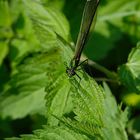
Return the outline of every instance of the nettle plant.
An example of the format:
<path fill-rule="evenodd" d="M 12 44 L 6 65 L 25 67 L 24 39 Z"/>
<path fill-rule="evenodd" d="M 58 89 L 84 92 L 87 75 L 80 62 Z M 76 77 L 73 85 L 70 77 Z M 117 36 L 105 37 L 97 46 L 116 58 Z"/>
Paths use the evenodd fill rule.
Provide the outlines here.
<path fill-rule="evenodd" d="M 122 110 L 122 106 L 117 104 L 116 100 L 112 95 L 110 88 L 103 78 L 102 86 L 101 86 L 90 76 L 82 69 L 76 73 L 81 77 L 80 83 L 78 77 L 76 76 L 69 78 L 66 72 L 66 68 L 74 54 L 72 48 L 72 42 L 70 38 L 70 29 L 69 24 L 65 17 L 60 10 L 53 9 L 52 7 L 46 7 L 42 4 L 36 1 L 28 0 L 24 0 L 20 2 L 26 14 L 23 16 L 28 16 L 26 30 L 27 32 L 30 25 L 33 29 L 36 36 L 32 39 L 37 42 L 37 47 L 32 46 L 30 50 L 27 48 L 24 54 L 20 54 L 12 63 L 12 69 L 13 69 L 10 82 L 5 86 L 4 91 L 0 98 L 1 101 L 0 106 L 0 114 L 2 118 L 9 117 L 13 119 L 23 118 L 28 115 L 37 114 L 41 114 L 46 117 L 46 122 L 41 129 L 36 130 L 31 134 L 24 134 L 19 138 L 6 138 L 6 140 L 16 140 L 20 139 L 37 140 L 92 140 L 96 139 L 99 140 L 127 140 L 128 138 L 125 128 L 128 120 L 129 111 L 128 107 Z M 89 61 L 89 65 L 104 73 L 110 81 L 115 81 L 115 86 L 127 88 L 132 91 L 138 93 L 140 92 L 140 45 L 138 42 L 137 46 L 132 49 L 125 64 L 118 67 L 115 73 L 98 64 L 90 60 Z M 97 23 L 110 19 L 113 15 L 108 16 L 99 16 Z M 124 9 L 124 15 L 122 13 L 120 16 L 124 16 L 134 13 L 126 12 Z M 114 2 L 119 5 L 123 2 Z M 30 32 L 27 37 L 31 37 Z M 31 45 L 35 41 L 30 41 Z M 118 17 L 119 13 L 115 15 L 114 16 Z M 21 45 L 20 42 L 15 44 Z M 104 28 L 104 25 L 100 26 Z"/>

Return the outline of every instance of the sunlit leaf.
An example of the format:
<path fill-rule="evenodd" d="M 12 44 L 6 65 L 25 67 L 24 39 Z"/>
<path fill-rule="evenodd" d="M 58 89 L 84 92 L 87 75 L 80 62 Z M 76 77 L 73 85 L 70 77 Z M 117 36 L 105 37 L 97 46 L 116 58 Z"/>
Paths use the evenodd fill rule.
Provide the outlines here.
<path fill-rule="evenodd" d="M 90 139 L 83 135 L 75 133 L 75 132 L 68 129 L 69 128 L 61 127 L 56 127 L 52 128 L 48 126 L 46 126 L 46 128 L 42 130 L 37 130 L 33 133 L 35 134 L 29 135 L 30 134 L 26 135 L 22 135 L 21 138 L 6 138 L 6 140 L 26 140 L 24 139 L 33 140 L 46 140 L 44 139 L 51 140 L 90 140 Z"/>
<path fill-rule="evenodd" d="M 10 117 L 14 119 L 21 118 L 22 118 L 29 114 L 33 114 L 37 113 L 44 114 L 45 108 L 45 94 L 46 96 L 45 88 L 49 81 L 50 76 L 47 76 L 47 72 L 50 72 L 52 63 L 55 63 L 55 66 L 52 67 L 52 74 L 55 69 L 56 69 L 57 65 L 58 64 L 54 61 L 59 58 L 58 52 L 54 50 L 50 52 L 42 54 L 38 54 L 34 55 L 30 58 L 26 59 L 26 60 L 22 65 L 17 68 L 17 72 L 13 75 L 11 80 L 9 84 L 9 88 L 0 99 L 1 100 L 0 105 L 0 114 L 3 118 Z"/>
<path fill-rule="evenodd" d="M 2 26 L 9 27 L 11 24 L 11 20 L 9 8 L 8 3 L 8 1 L 5 1 L 1 0 L 0 3 L 0 10 L 1 8 L 0 17 L 0 26 Z"/>
<path fill-rule="evenodd" d="M 138 93 L 140 93 L 140 45 L 138 42 L 137 47 L 133 48 L 129 55 L 127 63 L 123 65 L 120 67 L 118 72 L 119 72 L 121 82 L 129 89 L 130 89 Z"/>
<path fill-rule="evenodd" d="M 67 21 L 62 13 L 60 13 L 60 11 L 52 9 L 48 7 L 46 9 L 41 5 L 38 3 L 34 2 L 30 0 L 31 1 L 24 1 L 25 5 L 27 8 L 28 14 L 32 21 L 34 28 L 36 32 L 37 36 L 41 43 L 44 48 L 47 47 L 51 47 L 56 45 L 56 38 L 57 38 L 55 33 L 59 34 L 61 36 L 66 40 L 68 41 L 69 39 L 69 26 Z M 37 9 L 39 10 L 36 10 Z"/>
<path fill-rule="evenodd" d="M 0 65 L 1 65 L 8 52 L 8 47 L 6 42 L 0 42 Z"/>

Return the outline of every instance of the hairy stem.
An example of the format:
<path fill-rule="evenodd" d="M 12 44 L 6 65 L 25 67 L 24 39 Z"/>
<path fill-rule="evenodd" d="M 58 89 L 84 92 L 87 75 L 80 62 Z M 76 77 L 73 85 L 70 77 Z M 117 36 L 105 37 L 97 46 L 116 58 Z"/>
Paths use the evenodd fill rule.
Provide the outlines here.
<path fill-rule="evenodd" d="M 103 66 L 102 66 L 99 64 L 89 59 L 88 60 L 88 65 L 89 65 L 94 68 L 100 71 L 106 75 L 107 77 L 111 79 L 119 82 L 118 78 L 117 73 L 116 73 L 113 71 L 108 70 L 108 69 Z M 81 59 L 82 61 L 88 58 L 84 55 L 82 55 Z"/>
<path fill-rule="evenodd" d="M 88 60 L 88 64 L 98 70 L 104 73 L 108 78 L 115 79 L 117 78 L 117 74 L 115 72 L 111 71 L 97 63 L 91 60 Z"/>

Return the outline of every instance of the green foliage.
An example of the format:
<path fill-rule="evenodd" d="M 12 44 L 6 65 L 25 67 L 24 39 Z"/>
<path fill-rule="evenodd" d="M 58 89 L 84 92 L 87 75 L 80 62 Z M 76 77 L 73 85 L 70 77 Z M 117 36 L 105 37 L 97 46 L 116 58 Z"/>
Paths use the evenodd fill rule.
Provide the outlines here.
<path fill-rule="evenodd" d="M 128 105 L 132 106 L 136 108 L 140 108 L 140 95 L 132 91 L 126 90 L 126 92 L 124 92 L 123 96 L 122 94 L 122 98 L 123 102 L 127 104 Z"/>
<path fill-rule="evenodd" d="M 113 97 L 111 92 L 107 84 L 105 83 L 103 83 L 103 85 L 105 92 L 106 96 L 105 103 L 105 107 L 106 113 L 107 115 L 108 114 L 109 118 L 105 118 L 105 125 L 106 127 L 107 125 L 107 130 L 105 126 L 105 132 L 104 131 L 106 138 L 106 139 L 110 139 L 111 136 L 111 139 L 115 140 L 120 139 L 120 140 L 123 139 L 128 139 L 127 136 L 126 132 L 124 131 L 126 126 L 126 124 L 128 120 L 130 111 L 129 108 L 125 108 L 124 113 L 121 109 L 121 105 L 120 107 L 118 107 L 114 97 Z M 107 116 L 106 114 L 105 117 L 106 116 Z"/>
<path fill-rule="evenodd" d="M 43 139 L 52 140 L 66 140 L 64 139 L 71 140 L 89 140 L 86 136 L 78 134 L 74 132 L 67 128 L 63 127 L 51 127 L 51 128 L 48 126 L 46 127 L 42 130 L 38 130 L 34 132 L 34 135 L 23 135 L 22 138 L 8 138 L 5 140 L 27 140 L 25 139 L 32 140 L 45 140 Z"/>
<path fill-rule="evenodd" d="M 45 102 L 44 97 L 46 93 L 45 92 L 45 87 L 48 83 L 49 76 L 48 78 L 46 74 L 50 69 L 50 68 L 53 63 L 56 64 L 55 60 L 59 58 L 59 57 L 56 50 L 50 52 L 42 54 L 35 54 L 30 58 L 27 59 L 23 64 L 18 67 L 17 72 L 13 75 L 11 80 L 9 84 L 9 87 L 7 91 L 5 91 L 6 97 L 5 96 L 1 98 L 0 111 L 2 117 L 12 117 L 13 119 L 22 118 L 29 114 L 40 112 L 44 111 L 45 107 Z M 54 68 L 55 70 L 56 68 L 56 67 L 53 67 L 52 72 Z M 55 55 L 54 57 L 54 53 L 55 51 Z M 21 108 L 22 105 L 22 110 Z"/>
<path fill-rule="evenodd" d="M 45 140 L 43 139 L 52 140 L 110 140 L 128 140 L 128 136 L 125 129 L 127 125 L 128 132 L 133 138 L 138 139 L 138 133 L 134 131 L 140 127 L 134 128 L 133 124 L 137 123 L 138 119 L 130 121 L 128 116 L 130 112 L 129 108 L 127 107 L 123 110 L 121 104 L 119 107 L 113 93 L 118 93 L 117 98 L 119 98 L 120 94 L 124 94 L 124 85 L 131 90 L 139 92 L 139 59 L 140 53 L 139 48 L 139 44 L 133 49 L 129 55 L 127 63 L 119 67 L 117 78 L 115 79 L 107 79 L 107 81 L 117 82 L 108 84 L 103 81 L 103 87 L 92 78 L 81 70 L 77 71 L 77 73 L 81 78 L 81 80 L 76 76 L 69 78 L 65 71 L 67 66 L 73 56 L 73 53 L 71 44 L 74 44 L 71 39 L 71 35 L 74 39 L 79 27 L 78 22 L 71 21 L 79 18 L 74 17 L 81 15 L 81 14 L 76 11 L 81 11 L 83 8 L 76 9 L 80 2 L 67 0 L 59 1 L 55 0 L 51 1 L 47 0 L 32 0 L 24 1 L 19 0 L 11 1 L 6 0 L 4 1 L 0 1 L 0 7 L 3 13 L 0 13 L 0 41 L 0 79 L 1 77 L 0 86 L 1 91 L 0 98 L 0 118 L 5 119 L 9 118 L 11 120 L 22 119 L 29 115 L 33 121 L 35 119 L 35 115 L 39 114 L 46 118 L 45 122 L 43 127 L 33 131 L 32 134 L 21 133 L 20 138 L 16 138 L 20 135 L 10 138 L 6 138 L 6 140 Z M 130 42 L 137 41 L 140 37 L 138 33 L 140 29 L 137 24 L 139 21 L 139 7 L 137 6 L 140 2 L 137 0 L 130 2 L 125 0 L 121 1 L 113 1 L 107 0 L 106 2 L 102 2 L 98 11 L 99 15 L 96 25 L 93 50 L 88 49 L 86 50 L 88 57 L 92 53 L 91 58 L 95 60 L 101 60 L 107 56 L 110 51 L 119 46 L 116 42 L 119 42 L 124 34 L 126 34 L 132 39 Z M 136 25 L 135 26 L 137 30 L 134 32 L 134 24 L 132 23 L 132 30 L 127 30 L 130 28 L 129 24 L 134 16 Z M 62 11 L 66 14 L 70 22 L 69 26 L 69 23 L 63 14 Z M 90 39 L 88 45 L 92 47 L 92 39 Z M 4 132 L 4 127 L 0 127 L 0 131 Z M 75 7 L 76 12 L 72 12 L 73 7 Z M 70 25 L 71 27 L 72 35 L 70 34 Z M 117 87 L 114 91 L 112 87 Z M 101 70 L 104 73 L 105 68 Z M 94 77 L 97 76 L 95 72 Z M 4 80 L 1 78 L 5 76 Z"/>
<path fill-rule="evenodd" d="M 11 63 L 12 70 L 14 70 L 14 66 L 21 62 L 27 54 L 32 51 L 35 51 L 39 46 L 39 44 L 33 32 L 31 22 L 27 16 L 25 14 L 25 9 L 21 1 L 17 0 L 14 1 L 9 4 L 7 0 L 5 1 L 0 1 L 0 9 L 2 10 L 0 14 L 0 33 L 1 31 L 0 38 L 0 48 L 4 48 L 3 49 L 1 49 L 2 56 L 1 54 L 1 61 L 5 58 L 8 53 L 8 58 Z M 2 50 L 3 51 L 5 52 L 2 53 Z"/>
<path fill-rule="evenodd" d="M 119 70 L 120 80 L 121 78 L 122 83 L 126 85 L 126 87 L 127 87 L 135 92 L 140 93 L 140 83 L 139 85 L 140 81 L 140 45 L 138 42 L 137 47 L 133 48 L 130 54 L 129 55 L 127 62 L 128 60 L 128 62 L 120 67 Z"/>
<path fill-rule="evenodd" d="M 131 42 L 137 42 L 140 38 L 140 34 L 139 36 L 140 29 L 139 24 L 140 20 L 139 16 L 140 10 L 140 1 L 138 0 L 130 1 L 132 2 L 125 0 L 119 0 L 115 1 L 107 0 L 105 1 L 100 1 L 100 4 L 98 10 L 97 22 L 95 26 L 95 29 L 91 31 L 91 34 L 89 40 L 85 49 L 85 53 L 88 57 L 89 58 L 93 60 L 100 61 L 104 59 L 108 59 L 108 62 L 113 63 L 118 62 L 119 58 L 120 57 L 124 57 L 124 53 L 126 52 L 127 47 L 130 47 Z M 65 12 L 70 21 L 70 22 L 72 29 L 72 37 L 73 37 L 75 41 L 77 36 L 77 32 L 79 29 L 81 16 L 83 8 L 81 8 L 84 3 L 84 2 L 80 5 L 78 1 L 72 2 L 70 0 L 66 0 L 66 5 Z M 73 12 L 68 12 L 67 8 L 71 9 L 75 6 L 75 13 L 80 13 L 78 14 L 73 14 Z M 127 40 L 125 43 L 119 43 L 123 37 Z M 120 51 L 114 51 L 120 46 Z M 112 52 L 116 57 L 112 58 Z M 133 37 L 128 38 L 129 34 L 130 36 L 132 35 Z M 112 51 L 111 53 L 109 52 Z"/>
<path fill-rule="evenodd" d="M 139 129 L 140 121 L 140 117 L 138 117 L 140 116 L 136 117 L 131 120 L 130 121 L 128 124 L 127 128 L 129 133 L 130 133 L 131 139 L 132 140 L 139 140 L 140 138 L 140 127 Z"/>
<path fill-rule="evenodd" d="M 69 26 L 66 20 L 62 14 L 58 11 L 50 8 L 46 8 L 46 10 L 40 5 L 31 1 L 30 2 L 24 1 L 25 4 L 28 9 L 27 9 L 29 16 L 33 22 L 33 25 L 35 29 L 35 31 L 37 30 L 36 34 L 38 34 L 38 38 L 40 41 L 43 47 L 51 47 L 51 48 L 55 46 L 56 44 L 56 35 L 55 33 L 59 34 L 61 36 L 66 40 L 68 40 L 69 30 Z M 28 4 L 29 2 L 30 4 L 30 5 Z M 47 37 L 46 35 L 47 33 Z M 36 10 L 37 9 L 39 10 Z"/>
<path fill-rule="evenodd" d="M 11 25 L 11 21 L 10 12 L 8 6 L 8 2 L 6 1 L 0 1 L 0 7 L 1 11 L 0 15 L 1 19 L 0 22 L 0 26 L 10 27 L 9 26 Z M 6 18 L 5 19 L 5 17 L 6 17 Z"/>
<path fill-rule="evenodd" d="M 7 54 L 8 52 L 8 47 L 6 42 L 0 42 L 0 66 L 2 64 L 3 60 Z"/>

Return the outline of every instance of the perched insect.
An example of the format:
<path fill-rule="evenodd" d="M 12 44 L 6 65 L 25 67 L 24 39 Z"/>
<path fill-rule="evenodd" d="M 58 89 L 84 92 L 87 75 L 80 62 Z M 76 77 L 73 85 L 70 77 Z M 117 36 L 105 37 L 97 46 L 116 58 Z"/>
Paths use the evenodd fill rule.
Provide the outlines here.
<path fill-rule="evenodd" d="M 77 68 L 86 61 L 88 60 L 86 60 L 80 63 L 80 58 L 86 42 L 87 40 L 91 25 L 96 13 L 97 8 L 99 3 L 99 0 L 87 0 L 85 5 L 82 18 L 81 25 L 77 40 L 76 44 L 75 53 L 75 54 L 70 63 L 70 66 L 66 68 L 66 73 L 67 73 L 69 77 L 71 77 L 75 75 L 76 75 L 81 79 L 77 73 L 76 72 Z"/>

